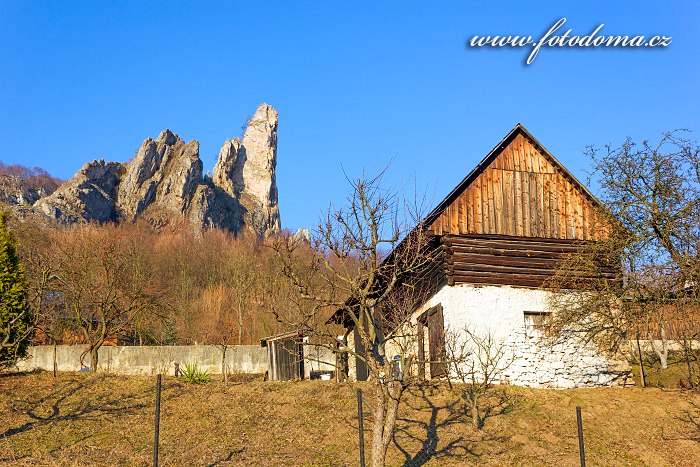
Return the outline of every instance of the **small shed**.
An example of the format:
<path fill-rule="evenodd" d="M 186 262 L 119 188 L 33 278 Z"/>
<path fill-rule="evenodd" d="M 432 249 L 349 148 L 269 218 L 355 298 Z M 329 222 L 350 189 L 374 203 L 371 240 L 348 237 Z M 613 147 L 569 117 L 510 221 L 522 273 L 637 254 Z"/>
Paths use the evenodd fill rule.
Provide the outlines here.
<path fill-rule="evenodd" d="M 305 337 L 303 333 L 298 331 L 291 331 L 260 339 L 260 346 L 268 348 L 268 378 L 272 381 L 286 381 L 296 379 L 303 379 L 305 374 L 304 361 L 304 343 Z"/>

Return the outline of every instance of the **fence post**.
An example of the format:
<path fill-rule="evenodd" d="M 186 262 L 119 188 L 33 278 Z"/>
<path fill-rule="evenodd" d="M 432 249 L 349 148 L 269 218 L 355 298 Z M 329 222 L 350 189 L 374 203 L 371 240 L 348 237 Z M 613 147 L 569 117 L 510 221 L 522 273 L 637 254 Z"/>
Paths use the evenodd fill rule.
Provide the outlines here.
<path fill-rule="evenodd" d="M 364 441 L 363 415 L 362 400 L 362 391 L 358 387 L 357 392 L 358 416 L 359 445 L 360 455 L 360 467 L 365 467 Z"/>
<path fill-rule="evenodd" d="M 577 405 L 576 409 L 577 421 L 578 435 L 580 462 L 581 467 L 585 467 L 586 463 L 585 458 L 584 442 L 583 433 L 582 420 L 581 411 L 581 407 Z"/>
<path fill-rule="evenodd" d="M 158 374 L 156 378 L 156 394 L 155 417 L 154 444 L 153 459 L 153 466 L 156 467 L 158 466 L 159 451 L 159 435 L 160 413 L 161 386 L 162 375 Z"/>

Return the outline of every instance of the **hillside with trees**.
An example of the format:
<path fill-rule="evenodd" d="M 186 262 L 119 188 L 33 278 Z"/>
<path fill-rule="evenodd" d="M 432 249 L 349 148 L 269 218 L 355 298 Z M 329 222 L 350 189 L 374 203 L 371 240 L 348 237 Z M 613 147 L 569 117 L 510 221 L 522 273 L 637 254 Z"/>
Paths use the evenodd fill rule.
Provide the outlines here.
<path fill-rule="evenodd" d="M 0 161 L 0 202 L 9 205 L 23 205 L 30 206 L 42 197 L 50 195 L 62 184 L 62 180 L 49 174 L 46 170 L 38 167 L 30 168 L 20 164 L 7 165 Z"/>
<path fill-rule="evenodd" d="M 280 328 L 269 309 L 283 309 L 289 290 L 276 262 L 276 257 L 267 240 L 251 235 L 241 234 L 236 236 L 214 228 L 197 235 L 185 228 L 172 232 L 157 231 L 147 223 L 89 224 L 61 228 L 33 219 L 12 222 L 21 255 L 26 266 L 29 302 L 38 327 L 37 340 L 45 344 L 84 343 L 96 351 L 104 343 L 135 345 L 257 344 L 260 338 L 277 332 Z"/>

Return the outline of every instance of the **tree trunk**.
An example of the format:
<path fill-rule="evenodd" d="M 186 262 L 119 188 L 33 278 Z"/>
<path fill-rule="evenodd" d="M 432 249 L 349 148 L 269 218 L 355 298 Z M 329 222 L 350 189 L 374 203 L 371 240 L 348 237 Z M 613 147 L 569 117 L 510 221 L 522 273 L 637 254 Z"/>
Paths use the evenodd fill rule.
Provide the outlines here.
<path fill-rule="evenodd" d="M 652 338 L 655 336 L 649 336 L 649 341 L 654 351 L 660 360 L 660 364 L 662 369 L 667 369 L 668 351 L 668 342 L 666 338 L 665 328 L 662 325 L 660 330 L 661 344 L 660 349 L 656 343 L 656 339 Z"/>
<path fill-rule="evenodd" d="M 98 368 L 98 358 L 99 358 L 98 354 L 100 346 L 96 347 L 92 347 L 90 350 L 90 359 L 91 357 L 90 370 L 91 372 L 96 373 Z"/>
<path fill-rule="evenodd" d="M 54 339 L 53 346 L 53 377 L 57 379 L 57 343 Z"/>
<path fill-rule="evenodd" d="M 222 350 L 222 354 L 221 367 L 223 378 L 224 383 L 227 383 L 228 379 L 227 378 L 227 374 L 226 361 L 225 363 L 226 357 L 226 353 L 227 347 L 224 345 L 221 346 Z"/>
<path fill-rule="evenodd" d="M 692 368 L 690 360 L 692 349 L 692 339 L 688 342 L 684 340 L 684 352 L 688 375 L 688 383 L 690 389 L 694 389 L 695 386 L 694 381 Z"/>
<path fill-rule="evenodd" d="M 372 467 L 384 467 L 389 446 L 393 440 L 394 432 L 398 415 L 398 409 L 401 397 L 404 390 L 403 382 L 399 381 L 381 381 L 378 375 L 373 375 L 372 380 L 375 385 L 375 402 L 372 410 L 373 414 L 373 428 L 371 452 Z M 385 368 L 385 378 L 391 378 L 391 368 Z"/>
<path fill-rule="evenodd" d="M 238 312 L 238 345 L 242 345 L 243 322 L 243 317 L 242 308 L 239 303 Z"/>
<path fill-rule="evenodd" d="M 641 383 L 643 388 L 646 387 L 646 379 L 643 360 L 643 357 L 640 344 L 639 334 L 637 332 L 636 344 L 637 342 L 638 355 L 639 359 L 640 369 Z"/>
<path fill-rule="evenodd" d="M 243 342 L 243 315 L 239 310 L 238 315 L 238 345 L 241 345 Z"/>
<path fill-rule="evenodd" d="M 371 452 L 372 467 L 385 467 L 385 459 L 383 445 L 383 437 L 385 425 L 386 396 L 381 382 L 375 379 L 375 403 L 373 409 L 373 432 Z"/>
<path fill-rule="evenodd" d="M 473 394 L 471 398 L 471 403 L 472 427 L 476 430 L 480 430 L 480 419 L 478 403 L 478 398 L 477 394 Z"/>
<path fill-rule="evenodd" d="M 668 368 L 667 364 L 668 356 L 668 342 L 666 338 L 665 328 L 663 326 L 660 331 L 661 337 L 661 342 L 662 348 L 659 354 L 660 361 L 662 370 Z"/>
<path fill-rule="evenodd" d="M 384 424 L 382 446 L 382 459 L 386 459 L 388 448 L 393 438 L 398 412 L 398 406 L 403 390 L 402 383 L 397 381 L 388 382 L 388 394 L 386 414 Z"/>
<path fill-rule="evenodd" d="M 255 322 L 256 316 L 259 314 L 255 313 L 251 313 L 251 315 L 249 321 L 250 324 L 249 329 L 249 336 L 252 341 L 254 335 L 256 335 L 254 331 L 255 327 Z"/>

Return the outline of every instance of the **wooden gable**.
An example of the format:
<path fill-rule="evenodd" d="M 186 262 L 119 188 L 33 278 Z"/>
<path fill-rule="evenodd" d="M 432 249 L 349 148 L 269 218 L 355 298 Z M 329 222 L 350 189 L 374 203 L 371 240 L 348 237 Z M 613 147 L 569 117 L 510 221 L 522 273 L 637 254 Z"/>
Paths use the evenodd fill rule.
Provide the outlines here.
<path fill-rule="evenodd" d="M 602 207 L 592 194 L 565 169 L 522 125 L 518 124 L 427 218 L 428 229 L 435 235 L 499 235 L 517 237 L 578 240 L 600 240 L 607 233 L 598 213 Z"/>

